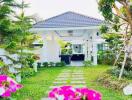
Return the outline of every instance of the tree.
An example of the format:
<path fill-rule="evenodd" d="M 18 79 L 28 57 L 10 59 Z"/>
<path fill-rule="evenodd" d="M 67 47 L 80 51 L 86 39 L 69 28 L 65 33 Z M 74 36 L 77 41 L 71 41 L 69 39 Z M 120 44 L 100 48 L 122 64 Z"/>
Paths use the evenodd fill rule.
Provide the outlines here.
<path fill-rule="evenodd" d="M 4 45 L 5 50 L 13 54 L 18 54 L 20 57 L 19 61 L 12 60 L 14 64 L 19 63 L 23 64 L 25 66 L 26 63 L 27 65 L 26 58 L 24 58 L 24 54 L 23 49 L 28 48 L 29 48 L 29 45 L 32 44 L 32 43 L 36 37 L 32 35 L 33 34 L 29 32 L 29 28 L 32 27 L 32 17 L 30 16 L 25 16 L 24 9 L 28 7 L 28 4 L 24 4 L 26 3 L 22 0 L 22 2 L 20 3 L 15 2 L 15 0 L 0 0 L 0 43 L 1 45 L 5 44 Z M 13 11 L 13 7 L 19 8 L 20 12 L 20 14 L 18 14 L 15 12 L 15 8 Z M 28 56 L 26 53 L 25 56 Z M 29 55 L 31 55 L 30 53 Z M 6 54 L 5 56 L 7 56 Z"/>
<path fill-rule="evenodd" d="M 13 32 L 11 32 L 10 28 L 12 24 L 12 19 L 11 21 L 10 17 L 13 12 L 12 7 L 14 7 L 16 3 L 15 4 L 14 0 L 0 0 L 0 44 L 3 44 L 4 42 L 4 37 L 10 36 L 9 35 Z"/>
<path fill-rule="evenodd" d="M 28 8 L 28 4 L 25 3 L 24 0 L 22 0 L 20 4 L 17 5 L 20 10 L 20 14 L 18 16 L 16 13 L 15 18 L 16 18 L 14 22 L 15 23 L 14 26 L 15 24 L 14 34 L 15 32 L 14 36 L 13 41 L 17 43 L 16 47 L 15 48 L 16 52 L 20 55 L 20 61 L 25 67 L 27 64 L 25 57 L 26 56 L 28 55 L 23 55 L 25 52 L 22 50 L 29 48 L 30 48 L 30 46 L 32 43 L 36 38 L 30 31 L 29 33 L 29 29 L 32 27 L 32 23 L 33 19 L 32 16 L 26 16 L 25 13 L 25 8 Z"/>
<path fill-rule="evenodd" d="M 117 59 L 115 63 L 117 62 L 120 57 L 122 50 L 124 53 L 124 60 L 122 61 L 122 65 L 119 77 L 119 79 L 121 79 L 123 72 L 126 61 L 130 52 L 129 51 L 130 44 L 131 42 L 130 40 L 132 36 L 132 0 L 98 0 L 99 9 L 103 16 L 104 16 L 105 20 L 109 22 L 111 27 L 108 29 L 112 29 L 112 32 L 113 30 L 115 34 L 121 34 L 122 36 L 123 43 L 122 43 L 123 45 L 118 52 L 119 53 L 117 57 Z"/>

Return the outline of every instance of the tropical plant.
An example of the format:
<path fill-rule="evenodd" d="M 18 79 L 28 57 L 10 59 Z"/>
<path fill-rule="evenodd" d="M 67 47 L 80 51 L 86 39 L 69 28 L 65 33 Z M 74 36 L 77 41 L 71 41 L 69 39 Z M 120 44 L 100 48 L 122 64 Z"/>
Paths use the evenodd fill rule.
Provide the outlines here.
<path fill-rule="evenodd" d="M 127 58 L 130 52 L 129 51 L 131 50 L 127 49 L 131 46 L 132 27 L 132 12 L 131 14 L 132 8 L 131 10 L 132 6 L 132 1 L 130 0 L 97 0 L 98 2 L 100 12 L 101 12 L 105 19 L 108 23 L 110 25 L 106 25 L 110 28 L 108 28 L 105 26 L 102 27 L 102 31 L 104 34 L 107 33 L 108 33 L 108 34 L 112 32 L 113 33 L 117 35 L 121 35 L 121 38 L 117 38 L 117 40 L 121 40 L 123 41 L 118 51 L 117 50 L 118 56 L 116 53 L 116 59 L 114 65 L 114 67 L 116 63 L 120 57 L 120 56 L 123 52 L 124 56 L 124 58 L 122 60 L 123 63 L 122 64 L 121 70 L 119 75 L 119 79 L 121 79 L 125 65 Z M 117 36 L 114 36 L 114 40 L 116 37 Z M 114 42 L 116 42 L 115 40 Z"/>

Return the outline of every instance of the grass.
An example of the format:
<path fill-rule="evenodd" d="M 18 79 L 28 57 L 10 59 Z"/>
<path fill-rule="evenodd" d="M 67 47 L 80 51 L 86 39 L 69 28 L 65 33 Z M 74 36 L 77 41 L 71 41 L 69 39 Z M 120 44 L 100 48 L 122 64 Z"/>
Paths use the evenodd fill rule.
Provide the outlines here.
<path fill-rule="evenodd" d="M 108 69 L 109 69 L 109 66 L 103 65 L 105 66 L 101 65 L 99 66 L 93 67 L 89 67 L 83 68 L 84 70 L 86 80 L 87 84 L 88 87 L 99 91 L 101 92 L 103 96 L 103 100 L 132 100 L 132 96 L 125 96 L 121 93 L 123 92 L 115 91 L 111 89 L 106 88 L 96 83 L 94 80 L 96 80 L 97 77 Z"/>
<path fill-rule="evenodd" d="M 62 67 L 57 67 L 55 68 L 48 68 L 42 69 L 34 76 L 30 78 L 24 79 L 22 82 L 22 83 L 24 87 L 20 90 L 17 93 L 13 94 L 13 98 L 15 98 L 17 100 L 40 100 L 40 98 L 42 98 L 45 94 L 45 93 L 48 89 L 50 85 L 51 85 L 53 81 L 56 77 L 61 71 L 62 70 L 66 68 Z"/>
<path fill-rule="evenodd" d="M 69 69 L 74 70 L 74 69 L 78 70 L 82 69 L 84 71 L 87 84 L 88 88 L 91 88 L 97 90 L 101 92 L 103 96 L 103 100 L 132 100 L 132 97 L 128 96 L 124 96 L 122 93 L 122 92 L 112 90 L 104 87 L 96 83 L 95 80 L 97 77 L 111 67 L 104 65 L 98 65 L 100 66 L 90 67 L 64 67 L 58 68 L 60 67 L 52 68 L 46 68 L 38 72 L 36 76 L 23 80 L 22 84 L 24 85 L 24 88 L 17 92 L 17 94 L 15 94 L 12 96 L 18 100 L 40 100 L 40 98 L 42 98 L 45 94 L 45 93 L 52 84 L 52 83 L 59 73 L 64 69 Z"/>

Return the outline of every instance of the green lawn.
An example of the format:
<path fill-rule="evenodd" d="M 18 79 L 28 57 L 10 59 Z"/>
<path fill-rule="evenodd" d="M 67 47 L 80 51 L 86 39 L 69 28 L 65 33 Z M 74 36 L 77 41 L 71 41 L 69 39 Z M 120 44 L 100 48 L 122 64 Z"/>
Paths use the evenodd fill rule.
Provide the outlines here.
<path fill-rule="evenodd" d="M 101 65 L 100 66 L 88 68 L 87 66 L 87 68 L 83 68 L 86 76 L 85 75 L 86 81 L 88 84 L 86 85 L 90 88 L 95 89 L 101 92 L 103 96 L 103 100 L 132 100 L 132 96 L 130 97 L 125 96 L 120 92 L 109 89 L 106 88 L 101 86 L 101 85 L 98 84 L 94 81 L 96 78 L 97 77 L 108 69 L 110 67 Z"/>
<path fill-rule="evenodd" d="M 28 78 L 24 80 L 23 81 L 22 83 L 24 87 L 19 91 L 18 90 L 17 94 L 15 94 L 14 93 L 13 98 L 16 98 L 16 100 L 40 100 L 40 98 L 42 98 L 47 90 L 48 90 L 48 88 L 52 83 L 55 78 L 61 71 L 62 70 L 66 68 L 64 67 L 60 67 L 62 68 L 57 67 L 55 68 L 48 68 L 42 69 L 37 73 L 38 74 L 30 78 Z"/>
<path fill-rule="evenodd" d="M 44 96 L 46 91 L 48 90 L 48 88 L 52 83 L 59 73 L 64 69 L 69 69 L 73 70 L 74 69 L 79 69 L 77 70 L 81 69 L 84 70 L 86 80 L 87 84 L 88 87 L 94 89 L 95 89 L 101 92 L 103 96 L 103 100 L 132 100 L 132 97 L 129 97 L 125 96 L 120 92 L 105 88 L 106 87 L 103 87 L 95 82 L 96 77 L 103 73 L 104 72 L 109 68 L 108 66 L 98 65 L 100 66 L 92 67 L 67 67 L 57 68 L 59 67 L 53 68 L 46 68 L 38 72 L 36 76 L 23 80 L 22 84 L 24 85 L 24 88 L 17 92 L 17 94 L 14 94 L 13 97 L 14 97 L 18 100 L 40 100 L 40 98 Z"/>

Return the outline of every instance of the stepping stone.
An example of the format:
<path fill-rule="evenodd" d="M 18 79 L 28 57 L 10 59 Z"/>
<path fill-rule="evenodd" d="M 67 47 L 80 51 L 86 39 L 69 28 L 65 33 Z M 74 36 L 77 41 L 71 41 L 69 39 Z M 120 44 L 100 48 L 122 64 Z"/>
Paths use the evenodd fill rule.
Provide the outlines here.
<path fill-rule="evenodd" d="M 69 79 L 67 78 L 58 78 L 54 80 L 58 81 L 65 81 Z"/>
<path fill-rule="evenodd" d="M 82 85 L 74 85 L 76 86 L 73 85 L 74 88 L 83 88 L 88 86 Z"/>
<path fill-rule="evenodd" d="M 57 76 L 70 76 L 70 74 L 60 74 Z"/>
<path fill-rule="evenodd" d="M 86 82 L 84 81 L 71 81 L 71 84 L 86 84 Z"/>
<path fill-rule="evenodd" d="M 56 85 L 62 85 L 60 84 L 64 85 L 68 83 L 65 81 L 57 81 L 52 83 Z"/>
<path fill-rule="evenodd" d="M 71 76 L 69 75 L 67 76 L 59 76 L 56 78 L 69 78 Z"/>
<path fill-rule="evenodd" d="M 75 77 L 79 78 L 82 78 L 84 76 L 82 75 L 73 75 L 71 76 L 77 78 Z"/>
<path fill-rule="evenodd" d="M 78 88 L 87 87 L 85 85 L 73 85 L 74 88 Z M 49 89 L 51 89 L 51 90 L 55 88 L 62 87 L 60 86 L 50 86 Z"/>
<path fill-rule="evenodd" d="M 81 81 L 86 79 L 83 78 L 71 78 L 71 80 L 76 81 Z"/>
<path fill-rule="evenodd" d="M 73 77 L 70 79 L 81 79 L 81 80 L 86 78 L 82 77 Z"/>
<path fill-rule="evenodd" d="M 60 71 L 63 72 L 73 72 L 70 70 L 62 70 L 64 71 Z"/>
<path fill-rule="evenodd" d="M 40 100 L 51 100 L 48 98 L 43 98 Z"/>
<path fill-rule="evenodd" d="M 60 85 L 56 86 L 51 86 L 48 88 L 52 90 L 53 88 L 57 88 L 62 86 L 63 85 Z"/>
<path fill-rule="evenodd" d="M 72 73 L 72 75 L 85 75 L 82 73 Z"/>
<path fill-rule="evenodd" d="M 60 73 L 62 74 L 58 74 L 61 75 L 69 75 L 71 73 Z"/>
<path fill-rule="evenodd" d="M 73 71 L 73 73 L 83 73 L 83 71 Z"/>

